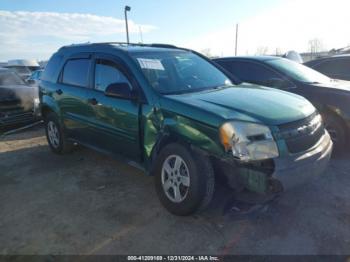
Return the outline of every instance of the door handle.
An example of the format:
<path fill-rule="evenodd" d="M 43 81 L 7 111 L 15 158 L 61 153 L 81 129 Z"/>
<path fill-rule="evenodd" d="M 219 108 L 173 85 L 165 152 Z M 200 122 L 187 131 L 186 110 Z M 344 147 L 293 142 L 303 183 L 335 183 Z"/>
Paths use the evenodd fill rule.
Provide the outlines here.
<path fill-rule="evenodd" d="M 90 98 L 89 100 L 88 98 L 88 103 L 89 103 L 93 105 L 97 105 L 98 103 L 97 99 L 95 98 Z"/>
<path fill-rule="evenodd" d="M 63 91 L 61 89 L 57 89 L 55 92 L 59 95 L 63 94 Z"/>

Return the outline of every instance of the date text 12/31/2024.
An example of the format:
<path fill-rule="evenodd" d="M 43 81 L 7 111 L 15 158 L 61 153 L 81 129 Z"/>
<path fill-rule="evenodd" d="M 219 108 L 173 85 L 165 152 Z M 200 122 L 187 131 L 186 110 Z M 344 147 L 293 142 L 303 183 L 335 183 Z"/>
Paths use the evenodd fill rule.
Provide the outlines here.
<path fill-rule="evenodd" d="M 163 256 L 159 255 L 157 256 L 128 256 L 127 259 L 129 261 L 219 261 L 219 258 L 216 256 L 199 255 L 197 256 L 178 256 L 174 255 L 174 256 L 171 255 L 167 256 Z"/>

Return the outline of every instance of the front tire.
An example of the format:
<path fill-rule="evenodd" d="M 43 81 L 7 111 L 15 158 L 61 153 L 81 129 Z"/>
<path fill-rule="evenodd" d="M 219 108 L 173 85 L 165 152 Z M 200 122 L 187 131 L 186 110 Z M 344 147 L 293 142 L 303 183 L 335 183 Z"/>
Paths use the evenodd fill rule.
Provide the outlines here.
<path fill-rule="evenodd" d="M 66 139 L 66 136 L 64 132 L 64 129 L 60 123 L 55 113 L 49 113 L 45 118 L 45 128 L 47 140 L 50 147 L 53 152 L 57 154 L 63 154 L 71 152 L 72 148 L 73 148 L 73 144 Z"/>
<path fill-rule="evenodd" d="M 347 145 L 346 129 L 344 124 L 342 121 L 342 119 L 337 116 L 338 115 L 327 113 L 329 114 L 324 114 L 322 115 L 324 122 L 325 127 L 329 134 L 330 134 L 332 141 L 334 145 L 334 153 L 336 154 L 340 154 L 344 152 Z"/>
<path fill-rule="evenodd" d="M 155 173 L 155 185 L 158 196 L 163 206 L 171 213 L 182 216 L 189 215 L 197 211 L 202 210 L 209 204 L 213 196 L 215 183 L 214 173 L 209 160 L 207 157 L 195 153 L 186 147 L 178 144 L 169 144 L 162 149 L 156 160 Z"/>

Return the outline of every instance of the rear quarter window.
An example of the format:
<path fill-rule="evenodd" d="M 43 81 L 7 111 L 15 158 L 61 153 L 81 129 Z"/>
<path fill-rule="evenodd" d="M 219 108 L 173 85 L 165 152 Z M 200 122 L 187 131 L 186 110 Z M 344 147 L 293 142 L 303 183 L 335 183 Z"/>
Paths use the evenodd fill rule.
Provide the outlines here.
<path fill-rule="evenodd" d="M 56 82 L 57 80 L 58 75 L 58 71 L 63 59 L 63 56 L 59 55 L 54 55 L 49 61 L 45 68 L 44 72 L 42 73 L 41 80 L 52 82 Z"/>

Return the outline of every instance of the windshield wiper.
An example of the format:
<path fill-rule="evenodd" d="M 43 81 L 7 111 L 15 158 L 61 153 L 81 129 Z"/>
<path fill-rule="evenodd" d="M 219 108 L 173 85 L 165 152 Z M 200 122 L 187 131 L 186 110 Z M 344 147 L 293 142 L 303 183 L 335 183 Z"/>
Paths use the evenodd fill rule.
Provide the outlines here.
<path fill-rule="evenodd" d="M 222 86 L 217 86 L 210 89 L 212 89 L 216 90 L 221 89 L 232 87 L 234 86 L 232 85 L 220 85 Z"/>
<path fill-rule="evenodd" d="M 167 92 L 161 94 L 165 95 L 176 95 L 188 93 L 191 93 L 204 91 L 208 91 L 222 89 L 230 87 L 233 87 L 233 85 L 219 85 L 221 86 L 207 87 L 200 88 L 196 88 L 190 89 L 192 88 L 180 90 L 179 91 Z"/>

